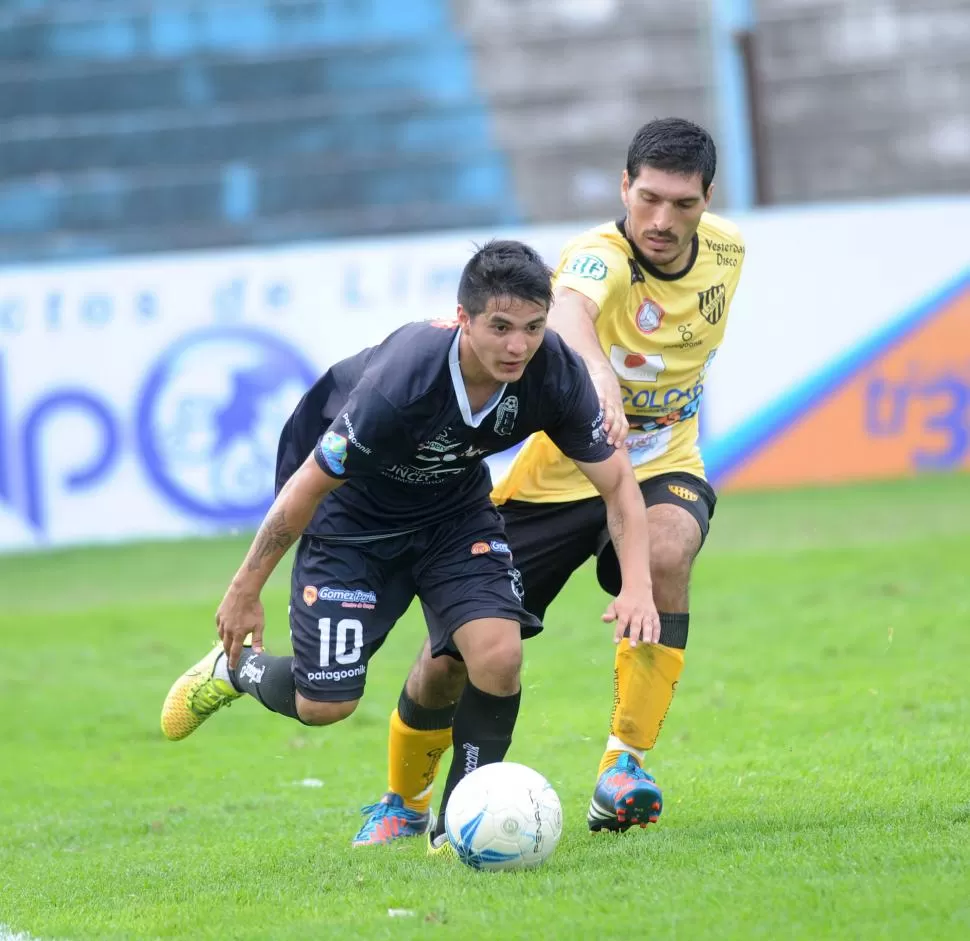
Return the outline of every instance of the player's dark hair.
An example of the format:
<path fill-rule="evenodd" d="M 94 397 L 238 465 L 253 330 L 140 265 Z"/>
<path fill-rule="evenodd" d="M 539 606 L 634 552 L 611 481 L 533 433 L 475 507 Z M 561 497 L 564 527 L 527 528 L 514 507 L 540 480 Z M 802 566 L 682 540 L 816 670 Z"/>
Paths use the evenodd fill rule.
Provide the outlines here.
<path fill-rule="evenodd" d="M 697 173 L 701 175 L 702 185 L 705 195 L 713 180 L 716 169 L 716 147 L 710 134 L 703 128 L 685 119 L 671 117 L 654 120 L 644 125 L 636 132 L 628 151 L 626 168 L 629 179 L 633 181 L 644 166 L 689 177 Z"/>
<path fill-rule="evenodd" d="M 492 240 L 479 247 L 462 272 L 458 290 L 458 301 L 469 315 L 473 317 L 485 311 L 489 299 L 509 299 L 514 298 L 539 304 L 548 310 L 552 301 L 552 272 L 535 249 L 521 242 L 510 240 Z"/>

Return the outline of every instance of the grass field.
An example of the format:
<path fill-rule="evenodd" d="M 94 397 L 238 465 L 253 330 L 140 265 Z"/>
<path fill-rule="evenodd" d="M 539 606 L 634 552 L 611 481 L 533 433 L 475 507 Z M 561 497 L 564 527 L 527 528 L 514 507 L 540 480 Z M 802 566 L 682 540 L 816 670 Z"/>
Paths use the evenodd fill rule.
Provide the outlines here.
<path fill-rule="evenodd" d="M 158 730 L 159 707 L 171 681 L 212 643 L 214 607 L 245 546 L 240 540 L 152 545 L 0 559 L 0 937 L 59 939 L 557 938 L 762 939 L 970 938 L 970 477 L 952 476 L 881 486 L 722 498 L 708 546 L 696 568 L 688 665 L 660 742 L 648 759 L 666 793 L 662 823 L 618 837 L 588 834 L 584 814 L 605 734 L 611 698 L 612 644 L 599 616 L 604 600 L 587 570 L 578 574 L 547 618 L 547 632 L 527 648 L 522 716 L 510 757 L 536 767 L 551 779 L 563 801 L 567 826 L 559 849 L 545 868 L 520 874 L 480 874 L 425 855 L 421 840 L 379 850 L 351 850 L 360 807 L 385 789 L 385 723 L 424 627 L 414 613 L 401 622 L 370 670 L 367 697 L 351 721 L 327 730 L 306 729 L 242 700 L 183 743 L 166 743 Z M 270 646 L 287 649 L 285 577 L 266 591 Z"/>

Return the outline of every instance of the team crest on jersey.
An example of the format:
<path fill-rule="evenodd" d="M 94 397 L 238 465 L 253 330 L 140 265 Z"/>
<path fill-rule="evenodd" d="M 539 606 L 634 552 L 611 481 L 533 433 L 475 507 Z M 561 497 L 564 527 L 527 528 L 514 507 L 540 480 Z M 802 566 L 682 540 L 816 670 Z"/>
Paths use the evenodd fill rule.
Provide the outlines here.
<path fill-rule="evenodd" d="M 636 323 L 641 332 L 645 334 L 653 334 L 661 325 L 665 312 L 655 301 L 648 298 L 643 301 L 638 310 L 636 316 Z"/>
<path fill-rule="evenodd" d="M 316 587 L 311 585 L 304 586 L 303 595 L 303 599 L 305 604 L 312 607 L 318 599 L 318 591 Z"/>
<path fill-rule="evenodd" d="M 501 402 L 496 410 L 496 417 L 494 427 L 495 432 L 499 435 L 504 436 L 508 436 L 512 434 L 514 426 L 518 413 L 518 400 L 517 396 L 509 395 Z"/>
<path fill-rule="evenodd" d="M 579 277 L 597 281 L 605 280 L 609 268 L 602 259 L 592 254 L 581 254 L 572 258 L 564 268 L 564 273 L 575 275 Z"/>
<path fill-rule="evenodd" d="M 704 291 L 698 293 L 700 314 L 712 325 L 716 325 L 724 314 L 726 302 L 726 290 L 724 284 L 717 284 Z"/>

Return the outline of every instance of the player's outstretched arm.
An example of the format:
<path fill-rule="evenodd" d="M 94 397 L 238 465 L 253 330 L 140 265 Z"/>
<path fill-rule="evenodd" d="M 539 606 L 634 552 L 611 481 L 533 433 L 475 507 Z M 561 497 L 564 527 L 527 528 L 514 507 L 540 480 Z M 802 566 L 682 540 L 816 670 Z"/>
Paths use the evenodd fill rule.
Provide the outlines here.
<path fill-rule="evenodd" d="M 619 383 L 612 365 L 601 347 L 594 325 L 600 313 L 600 309 L 594 301 L 579 292 L 567 287 L 558 287 L 555 292 L 548 322 L 548 326 L 559 334 L 571 348 L 583 358 L 597 393 L 604 416 L 603 428 L 607 435 L 607 442 L 617 448 L 622 447 L 629 430 Z"/>
<path fill-rule="evenodd" d="M 622 587 L 619 595 L 609 605 L 602 619 L 615 625 L 614 642 L 618 643 L 627 632 L 632 647 L 639 642 L 655 643 L 659 640 L 660 624 L 653 597 L 649 563 L 649 540 L 646 507 L 626 451 L 613 453 L 607 460 L 597 463 L 576 463 L 579 468 L 600 492 L 606 504 L 608 527 L 619 563 Z"/>
<path fill-rule="evenodd" d="M 218 631 L 228 658 L 230 668 L 235 669 L 246 636 L 251 633 L 253 650 L 261 651 L 265 617 L 259 595 L 270 575 L 292 544 L 298 540 L 311 520 L 320 501 L 343 483 L 323 472 L 312 454 L 284 485 L 264 519 L 239 570 L 234 577 L 216 614 Z"/>

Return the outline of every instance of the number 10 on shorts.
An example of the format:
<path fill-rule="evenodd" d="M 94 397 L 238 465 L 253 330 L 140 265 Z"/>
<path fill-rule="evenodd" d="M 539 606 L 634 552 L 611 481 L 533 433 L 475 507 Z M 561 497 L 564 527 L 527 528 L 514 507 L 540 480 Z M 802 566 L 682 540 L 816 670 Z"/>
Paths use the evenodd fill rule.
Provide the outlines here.
<path fill-rule="evenodd" d="M 360 660 L 363 643 L 363 624 L 357 619 L 340 619 L 332 630 L 331 618 L 319 618 L 318 623 L 320 635 L 320 645 L 319 666 L 328 668 L 332 662 L 339 665 L 354 664 Z"/>

